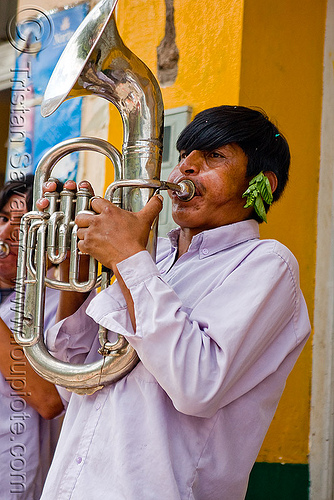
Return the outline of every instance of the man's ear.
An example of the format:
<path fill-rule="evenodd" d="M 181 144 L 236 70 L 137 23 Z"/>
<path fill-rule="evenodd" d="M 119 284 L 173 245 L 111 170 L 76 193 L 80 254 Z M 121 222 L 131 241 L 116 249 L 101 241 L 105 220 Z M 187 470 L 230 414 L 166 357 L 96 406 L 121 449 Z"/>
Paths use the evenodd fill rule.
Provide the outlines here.
<path fill-rule="evenodd" d="M 264 171 L 263 174 L 268 178 L 271 188 L 273 194 L 276 189 L 278 184 L 278 182 L 277 177 L 275 173 L 271 171 Z"/>

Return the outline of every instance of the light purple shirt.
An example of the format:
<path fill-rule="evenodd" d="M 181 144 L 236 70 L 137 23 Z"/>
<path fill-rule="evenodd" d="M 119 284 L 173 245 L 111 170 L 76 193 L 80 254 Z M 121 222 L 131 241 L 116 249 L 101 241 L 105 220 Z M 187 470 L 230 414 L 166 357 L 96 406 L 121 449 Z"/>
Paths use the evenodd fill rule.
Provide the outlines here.
<path fill-rule="evenodd" d="M 49 346 L 61 359 L 82 361 L 86 352 L 90 351 L 87 361 L 95 360 L 98 343 L 95 337 L 96 326 L 92 318 L 113 332 L 123 334 L 138 352 L 141 362 L 122 380 L 90 396 L 73 395 L 66 414 L 62 433 L 42 496 L 42 500 L 98 500 L 102 498 L 116 500 L 242 500 L 246 492 L 248 476 L 274 414 L 287 378 L 311 331 L 306 305 L 299 287 L 298 265 L 290 251 L 275 240 L 259 240 L 258 224 L 252 220 L 206 231 L 194 237 L 187 253 L 176 260 L 177 231 L 171 235 L 172 246 L 167 239 L 160 241 L 156 266 L 145 250 L 118 264 L 121 274 L 133 297 L 137 330 L 133 332 L 125 301 L 117 283 L 98 295 L 59 326 L 49 331 Z"/>
<path fill-rule="evenodd" d="M 6 381 L 0 372 L 0 500 L 39 500 L 44 481 L 51 462 L 60 422 L 43 419 L 35 409 L 28 405 L 22 397 L 27 392 L 25 384 L 25 373 L 27 361 L 22 358 L 22 354 L 14 346 L 11 352 L 12 362 L 12 374 L 11 379 Z M 59 299 L 59 291 L 46 289 L 45 324 L 46 328 L 52 325 L 54 321 Z M 10 329 L 13 325 L 15 304 L 15 294 L 13 291 L 0 306 L 0 316 Z"/>

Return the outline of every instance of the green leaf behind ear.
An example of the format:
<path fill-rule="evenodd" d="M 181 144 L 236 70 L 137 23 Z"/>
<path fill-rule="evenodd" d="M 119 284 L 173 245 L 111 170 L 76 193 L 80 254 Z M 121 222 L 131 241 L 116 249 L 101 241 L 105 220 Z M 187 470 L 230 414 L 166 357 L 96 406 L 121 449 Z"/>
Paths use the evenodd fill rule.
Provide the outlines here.
<path fill-rule="evenodd" d="M 265 209 L 261 196 L 257 196 L 254 206 L 255 211 L 260 218 L 264 221 L 267 222 L 266 213 Z"/>
<path fill-rule="evenodd" d="M 266 176 L 263 175 L 263 177 L 258 185 L 258 188 L 264 201 L 269 205 L 271 205 L 273 198 L 271 187 L 269 180 Z"/>

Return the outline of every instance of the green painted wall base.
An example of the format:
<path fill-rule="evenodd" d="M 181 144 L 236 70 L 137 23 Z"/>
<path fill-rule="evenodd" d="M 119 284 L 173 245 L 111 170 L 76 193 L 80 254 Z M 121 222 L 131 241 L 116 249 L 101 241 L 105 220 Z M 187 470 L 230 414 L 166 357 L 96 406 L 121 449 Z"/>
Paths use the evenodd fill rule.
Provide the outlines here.
<path fill-rule="evenodd" d="M 266 463 L 256 462 L 251 472 L 248 490 L 246 496 L 246 500 L 308 500 L 309 486 L 309 473 L 307 464 L 292 464 Z"/>

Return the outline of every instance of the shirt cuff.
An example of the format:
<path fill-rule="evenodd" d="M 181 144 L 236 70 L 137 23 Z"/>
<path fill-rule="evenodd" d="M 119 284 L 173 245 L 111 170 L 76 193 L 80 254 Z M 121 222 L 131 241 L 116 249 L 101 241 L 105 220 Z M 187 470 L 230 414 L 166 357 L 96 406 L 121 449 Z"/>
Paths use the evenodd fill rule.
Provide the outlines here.
<path fill-rule="evenodd" d="M 120 288 L 118 283 L 116 282 L 96 296 L 89 305 L 86 312 L 95 322 L 106 328 L 111 332 L 125 336 L 131 336 L 135 335 L 133 330 L 129 313 L 128 313 L 126 301 Z M 127 287 L 130 289 L 155 276 L 160 274 L 148 251 L 142 251 L 124 260 L 117 265 L 119 272 Z"/>
<path fill-rule="evenodd" d="M 90 304 L 86 311 L 87 315 L 91 317 L 96 322 L 114 334 L 119 334 L 124 336 L 129 334 L 134 334 L 129 313 L 128 315 L 127 305 L 123 295 L 117 282 L 116 282 L 98 294 Z"/>
<path fill-rule="evenodd" d="M 100 323 L 100 320 L 107 314 L 116 311 L 120 311 L 127 308 L 127 304 L 117 281 L 108 287 L 97 294 L 88 306 L 86 310 L 86 314 L 93 318 L 95 322 Z"/>
<path fill-rule="evenodd" d="M 151 278 L 160 274 L 158 269 L 148 251 L 144 250 L 133 255 L 117 264 L 117 267 L 126 285 L 129 289 Z"/>

